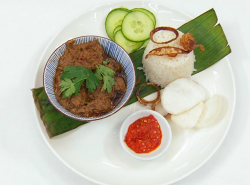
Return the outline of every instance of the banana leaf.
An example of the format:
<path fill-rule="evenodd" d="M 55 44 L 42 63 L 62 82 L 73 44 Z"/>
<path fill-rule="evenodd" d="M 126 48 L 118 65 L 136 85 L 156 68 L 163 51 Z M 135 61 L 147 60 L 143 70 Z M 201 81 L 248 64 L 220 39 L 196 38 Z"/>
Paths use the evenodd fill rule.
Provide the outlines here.
<path fill-rule="evenodd" d="M 43 122 L 49 137 L 51 138 L 76 128 L 81 125 L 82 125 L 88 122 L 86 122 L 75 120 L 68 117 L 63 114 L 56 109 L 50 102 L 47 96 L 43 87 L 39 87 L 41 88 L 36 88 L 32 89 L 34 102 L 40 114 L 40 117 Z"/>
<path fill-rule="evenodd" d="M 213 8 L 211 9 L 192 20 L 186 23 L 177 29 L 185 33 L 191 33 L 195 38 L 197 44 L 202 44 L 205 48 L 206 52 L 200 52 L 198 47 L 194 51 L 196 61 L 194 64 L 196 71 L 193 72 L 193 74 L 196 74 L 202 71 L 217 62 L 230 53 L 231 53 L 231 49 L 229 45 L 221 25 L 217 24 L 218 20 L 215 10 Z"/>
<path fill-rule="evenodd" d="M 195 38 L 197 44 L 201 44 L 205 47 L 206 51 L 201 53 L 197 47 L 194 51 L 196 58 L 195 66 L 196 71 L 192 75 L 199 73 L 220 60 L 231 52 L 231 50 L 223 30 L 220 24 L 217 24 L 218 19 L 214 9 L 211 9 L 197 17 L 178 28 L 181 31 L 185 33 L 192 33 Z M 72 119 L 64 115 L 55 109 L 48 99 L 45 92 L 43 87 L 32 89 L 34 101 L 39 112 L 47 132 L 50 138 L 59 135 L 76 128 L 86 123 L 84 122 Z M 136 70 L 137 81 L 140 76 L 140 84 L 136 85 L 133 93 L 130 99 L 127 103 L 126 106 L 131 104 L 137 101 L 136 92 L 140 85 L 144 84 L 146 81 L 145 75 L 142 70 L 139 70 L 138 67 L 142 67 L 142 57 L 144 52 L 144 48 L 141 49 L 130 54 L 130 56 L 134 63 Z M 144 97 L 156 91 L 156 89 L 152 86 L 146 86 L 141 89 L 140 93 L 140 97 Z"/>

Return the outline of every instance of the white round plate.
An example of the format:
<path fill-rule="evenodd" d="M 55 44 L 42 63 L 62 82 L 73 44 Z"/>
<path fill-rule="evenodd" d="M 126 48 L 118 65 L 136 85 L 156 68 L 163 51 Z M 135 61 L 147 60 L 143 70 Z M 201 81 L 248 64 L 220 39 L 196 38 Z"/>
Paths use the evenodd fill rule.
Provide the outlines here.
<path fill-rule="evenodd" d="M 173 135 L 171 145 L 166 153 L 154 160 L 150 161 L 144 161 L 138 160 L 132 157 L 125 152 L 119 142 L 119 131 L 122 123 L 125 118 L 132 113 L 138 110 L 148 108 L 136 103 L 124 108 L 112 116 L 105 119 L 86 124 L 62 135 L 49 139 L 37 110 L 37 115 L 38 125 L 46 142 L 55 155 L 67 166 L 81 176 L 99 184 L 120 185 L 136 184 L 137 185 L 146 185 L 169 184 L 177 181 L 189 175 L 201 166 L 211 157 L 221 144 L 229 129 L 234 111 L 235 103 L 235 87 L 234 80 L 230 64 L 226 57 L 216 64 L 192 77 L 206 88 L 208 96 L 218 94 L 224 96 L 224 105 L 217 124 L 215 126 L 203 129 L 192 129 L 188 130 L 182 129 L 170 123 Z M 75 37 L 86 35 L 98 35 L 107 37 L 104 24 L 105 18 L 110 10 L 117 7 L 124 6 L 128 8 L 143 7 L 149 9 L 155 14 L 157 21 L 157 26 L 164 26 L 178 27 L 191 19 L 191 17 L 181 12 L 156 3 L 144 2 L 129 1 L 125 2 L 112 3 L 94 8 L 83 14 L 71 22 L 58 33 L 49 44 L 42 56 L 37 71 L 34 87 L 42 87 L 42 76 L 45 64 L 52 52 L 65 41 Z"/>

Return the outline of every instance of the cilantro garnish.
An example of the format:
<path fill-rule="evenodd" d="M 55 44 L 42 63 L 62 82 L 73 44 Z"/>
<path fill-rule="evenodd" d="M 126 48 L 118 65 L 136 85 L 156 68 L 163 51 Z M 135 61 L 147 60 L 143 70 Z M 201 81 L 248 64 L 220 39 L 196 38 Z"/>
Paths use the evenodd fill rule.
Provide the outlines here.
<path fill-rule="evenodd" d="M 64 71 L 61 76 L 61 83 L 59 84 L 61 88 L 59 93 L 63 93 L 63 98 L 69 97 L 73 95 L 77 96 L 80 90 L 82 84 L 85 79 L 86 81 L 86 87 L 90 90 L 88 91 L 93 92 L 100 84 L 101 86 L 100 80 L 103 80 L 103 86 L 101 90 L 101 91 L 106 90 L 110 93 L 112 91 L 112 87 L 115 83 L 115 81 L 113 77 L 115 73 L 116 72 L 109 68 L 102 65 L 97 65 L 97 69 L 94 75 L 91 69 L 87 69 L 83 66 L 68 66 L 64 68 Z"/>
<path fill-rule="evenodd" d="M 115 81 L 113 77 L 115 73 L 116 72 L 111 69 L 102 65 L 97 65 L 97 69 L 95 74 L 98 79 L 100 80 L 104 79 L 103 80 L 104 83 L 102 88 L 101 91 L 106 90 L 109 94 L 112 90 L 112 87 L 115 83 Z"/>
<path fill-rule="evenodd" d="M 69 97 L 73 95 L 75 93 L 76 97 L 77 96 L 79 92 L 83 81 L 86 80 L 86 87 L 90 90 L 88 91 L 93 92 L 101 83 L 92 71 L 91 69 L 87 69 L 83 66 L 68 66 L 66 67 L 65 67 L 61 77 L 61 83 L 59 84 L 61 87 L 61 88 L 60 92 L 63 93 L 63 98 Z"/>
<path fill-rule="evenodd" d="M 109 94 L 112 90 L 112 86 L 115 85 L 115 81 L 113 77 L 109 76 L 103 76 L 103 79 L 104 83 L 101 91 L 106 90 L 107 90 L 107 91 Z"/>
<path fill-rule="evenodd" d="M 63 91 L 63 98 L 69 97 L 73 94 L 75 93 L 76 89 L 74 85 L 75 85 L 70 79 L 66 78 L 64 80 L 63 79 L 59 85 L 61 86 L 60 92 L 62 93 Z"/>
<path fill-rule="evenodd" d="M 108 59 L 107 61 L 103 61 L 104 66 L 105 65 L 108 65 L 110 62 Z"/>

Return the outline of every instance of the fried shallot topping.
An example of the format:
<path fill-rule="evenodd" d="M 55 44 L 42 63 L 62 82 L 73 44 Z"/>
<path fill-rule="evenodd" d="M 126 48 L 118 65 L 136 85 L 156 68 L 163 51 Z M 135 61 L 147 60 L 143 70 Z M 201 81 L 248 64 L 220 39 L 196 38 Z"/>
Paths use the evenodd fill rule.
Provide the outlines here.
<path fill-rule="evenodd" d="M 139 75 L 137 82 L 134 84 L 136 85 L 140 84 L 141 80 L 140 76 Z"/>
<path fill-rule="evenodd" d="M 160 102 L 160 89 L 156 84 L 152 83 L 145 83 L 141 85 L 138 89 L 136 93 L 136 96 L 139 102 L 144 105 L 146 106 L 148 103 L 152 103 L 151 109 L 152 108 L 154 110 L 155 110 L 155 106 Z M 140 89 L 145 86 L 146 86 L 149 85 L 154 86 L 157 90 L 157 95 L 156 99 L 152 100 L 148 100 L 150 101 L 144 99 L 144 98 L 139 97 L 140 91 Z"/>
<path fill-rule="evenodd" d="M 161 56 L 168 55 L 170 57 L 174 57 L 178 55 L 176 54 L 188 54 L 189 52 L 177 47 L 168 46 L 164 46 L 162 47 L 156 48 L 150 51 L 145 57 L 147 60 L 148 56 L 153 55 Z"/>
<path fill-rule="evenodd" d="M 150 38 L 152 41 L 152 42 L 160 44 L 166 44 L 171 42 L 177 39 L 179 35 L 179 32 L 175 29 L 171 27 L 157 27 L 151 31 L 150 34 Z M 158 42 L 154 40 L 154 37 L 153 37 L 156 32 L 161 31 L 163 30 L 167 31 L 171 31 L 174 32 L 175 36 L 176 37 L 172 39 L 164 42 Z"/>
<path fill-rule="evenodd" d="M 155 108 L 157 104 L 161 102 L 161 101 L 160 97 L 158 100 L 151 105 L 151 109 L 155 111 Z"/>
<path fill-rule="evenodd" d="M 176 47 L 170 46 L 165 46 L 153 49 L 145 56 L 146 60 L 150 55 L 162 56 L 167 55 L 170 57 L 175 57 L 179 54 L 187 54 L 189 53 L 196 48 L 199 47 L 201 51 L 205 51 L 205 47 L 204 49 L 203 45 L 195 45 L 195 39 L 191 33 L 187 33 L 183 35 L 180 40 L 180 44 L 184 49 Z M 152 41 L 152 42 L 160 44 L 166 44 L 171 42 L 177 39 L 179 35 L 178 31 L 174 28 L 168 27 L 158 27 L 153 30 L 152 30 L 150 34 L 150 38 Z M 171 31 L 175 33 L 176 37 L 168 41 L 162 42 L 156 42 L 153 37 L 154 34 L 160 30 L 164 30 Z"/>
<path fill-rule="evenodd" d="M 167 119 L 171 119 L 171 114 L 169 113 L 166 115 L 164 115 L 164 118 Z"/>
<path fill-rule="evenodd" d="M 195 48 L 200 47 L 201 52 L 202 51 L 205 51 L 205 47 L 204 49 L 203 45 L 195 45 L 195 39 L 191 33 L 187 33 L 183 35 L 180 40 L 180 44 L 185 50 L 190 51 L 194 50 Z"/>

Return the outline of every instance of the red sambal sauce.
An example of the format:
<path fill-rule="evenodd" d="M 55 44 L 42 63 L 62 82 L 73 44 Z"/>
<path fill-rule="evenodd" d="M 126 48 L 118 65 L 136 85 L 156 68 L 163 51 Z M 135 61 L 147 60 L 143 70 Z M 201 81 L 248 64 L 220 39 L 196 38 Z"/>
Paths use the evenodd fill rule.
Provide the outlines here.
<path fill-rule="evenodd" d="M 128 147 L 136 153 L 149 153 L 153 151 L 158 148 L 158 147 L 161 143 L 162 137 L 162 132 L 159 124 L 157 120 L 153 115 L 151 115 L 144 117 L 140 118 L 131 124 L 129 127 L 124 140 Z"/>

